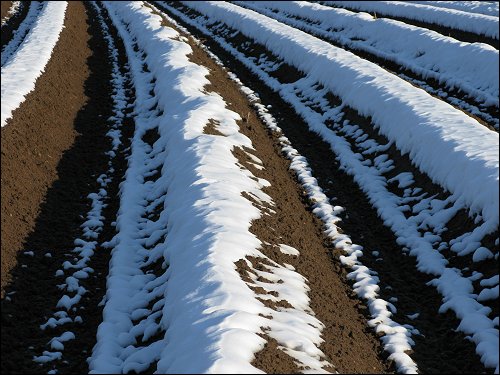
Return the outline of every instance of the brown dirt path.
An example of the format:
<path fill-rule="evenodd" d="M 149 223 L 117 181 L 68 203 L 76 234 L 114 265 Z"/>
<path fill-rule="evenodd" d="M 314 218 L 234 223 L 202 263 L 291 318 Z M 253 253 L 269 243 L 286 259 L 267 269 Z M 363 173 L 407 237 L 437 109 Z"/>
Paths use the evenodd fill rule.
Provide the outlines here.
<path fill-rule="evenodd" d="M 124 150 L 130 146 L 128 140 L 133 132 L 133 122 L 126 118 L 122 130 L 122 144 L 112 162 L 114 173 L 109 170 L 107 151 L 111 150 L 111 140 L 106 134 L 113 123 L 108 118 L 113 115 L 112 87 L 110 82 L 112 69 L 106 44 L 96 17 L 88 3 L 70 2 L 66 15 L 66 25 L 48 68 L 30 97 L 30 103 L 23 106 L 25 113 L 15 114 L 12 122 L 2 129 L 2 150 L 6 156 L 2 162 L 2 178 L 9 176 L 5 190 L 2 181 L 2 210 L 14 214 L 5 218 L 9 225 L 8 230 L 2 225 L 2 251 L 8 255 L 6 264 L 2 263 L 2 282 L 6 282 L 5 291 L 9 298 L 2 298 L 2 373 L 45 373 L 55 368 L 61 373 L 88 373 L 87 359 L 95 343 L 97 326 L 102 320 L 102 306 L 98 306 L 104 294 L 110 252 L 99 245 L 103 241 L 109 241 L 115 233 L 114 222 L 119 203 L 118 188 L 127 165 Z M 43 330 L 39 328 L 57 311 L 56 304 L 64 293 L 56 286 L 63 280 L 54 276 L 65 261 L 74 262 L 74 240 L 82 237 L 82 225 L 91 206 L 89 194 L 98 191 L 101 187 L 96 178 L 105 172 L 112 180 L 106 187 L 108 195 L 102 213 L 103 225 L 94 254 L 87 264 L 95 271 L 80 284 L 88 290 L 76 308 L 67 312 L 70 318 L 81 317 L 81 321 Z M 42 365 L 33 361 L 33 356 L 39 356 L 50 347 L 47 342 L 69 329 L 77 338 L 65 343 L 62 359 Z M 126 62 L 123 46 L 119 51 L 119 62 L 122 69 Z M 23 219 L 30 222 L 26 229 L 16 227 L 14 220 L 23 223 Z M 13 205 L 4 204 L 4 193 L 9 195 Z M 33 182 L 29 180 L 28 168 L 34 174 Z M 27 256 L 24 251 L 33 251 L 33 256 Z M 16 214 L 21 210 L 25 217 Z M 42 119 L 37 121 L 36 114 Z"/>
<path fill-rule="evenodd" d="M 78 111 L 85 102 L 84 83 L 88 75 L 86 60 L 92 53 L 86 44 L 89 38 L 86 29 L 86 18 L 83 13 L 83 7 L 80 3 L 70 2 L 66 14 L 65 27 L 42 76 L 37 80 L 35 90 L 29 94 L 1 131 L 1 252 L 2 256 L 1 265 L 2 274 L 1 279 L 2 297 L 5 285 L 10 279 L 9 271 L 16 265 L 16 256 L 29 232 L 33 229 L 40 205 L 49 186 L 58 178 L 56 168 L 63 154 L 72 144 L 77 134 L 73 126 Z"/>
<path fill-rule="evenodd" d="M 12 2 L 13 1 L 1 1 L 0 15 L 0 19 L 2 20 L 6 17 L 7 13 L 11 6 Z"/>

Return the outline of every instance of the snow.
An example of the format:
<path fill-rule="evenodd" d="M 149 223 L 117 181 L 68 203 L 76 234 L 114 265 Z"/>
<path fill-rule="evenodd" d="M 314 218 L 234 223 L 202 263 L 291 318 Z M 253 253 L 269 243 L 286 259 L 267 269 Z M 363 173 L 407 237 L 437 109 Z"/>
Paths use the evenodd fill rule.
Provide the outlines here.
<path fill-rule="evenodd" d="M 25 18 L 19 26 L 11 39 L 8 44 L 3 47 L 1 54 L 1 66 L 4 66 L 5 64 L 23 41 L 25 37 L 30 30 L 37 18 L 41 10 L 44 5 L 41 2 L 35 1 L 28 3 L 29 8 L 28 12 Z"/>
<path fill-rule="evenodd" d="M 480 43 L 465 43 L 429 30 L 388 19 L 376 19 L 364 13 L 356 13 L 344 10 L 301 1 L 293 2 L 236 2 L 285 23 L 333 40 L 346 46 L 371 53 L 383 59 L 393 61 L 426 79 L 434 79 L 450 88 L 457 88 L 465 92 L 479 101 L 484 101 L 485 105 L 499 105 L 499 53 L 493 46 Z M 312 24 L 290 17 L 290 15 L 304 17 L 316 23 Z M 271 10 L 277 10 L 281 13 L 275 13 Z"/>
<path fill-rule="evenodd" d="M 397 1 L 324 1 L 321 3 L 329 5 L 349 8 L 365 12 L 376 13 L 378 17 L 403 17 L 408 19 L 431 23 L 447 27 L 493 38 L 499 40 L 499 21 L 498 17 L 438 7 L 407 2 Z"/>
<path fill-rule="evenodd" d="M 322 324 L 313 315 L 308 306 L 307 281 L 292 270 L 268 260 L 272 265 L 264 271 L 252 270 L 256 284 L 259 273 L 280 278 L 285 282 L 265 286 L 287 299 L 293 308 L 273 310 L 264 306 L 236 271 L 234 263 L 248 256 L 267 259 L 258 249 L 261 243 L 249 230 L 252 221 L 262 213 L 241 195 L 242 191 L 272 205 L 270 198 L 260 190 L 269 183 L 254 177 L 249 171 L 241 168 L 231 151 L 236 147 L 253 148 L 250 140 L 240 133 L 236 122 L 241 116 L 229 110 L 219 95 L 205 92 L 207 68 L 195 65 L 187 59 L 192 50 L 173 29 L 161 26 L 161 18 L 137 3 L 106 2 L 105 6 L 124 43 L 131 67 L 136 94 L 134 112 L 136 124 L 126 178 L 120 188 L 121 206 L 116 223 L 117 235 L 107 246 L 113 248 L 102 322 L 98 328 L 97 341 L 89 361 L 91 373 L 141 371 L 155 360 L 160 373 L 193 372 L 255 373 L 262 372 L 251 365 L 254 353 L 262 349 L 265 342 L 259 335 L 262 326 L 271 328 L 266 333 L 277 340 L 297 361 L 319 372 L 327 364 L 320 350 Z M 148 206 L 155 203 L 164 208 L 154 222 L 146 218 Z M 216 121 L 222 136 L 204 134 L 203 129 L 210 119 Z M 150 128 L 158 130 L 159 138 L 153 145 L 146 144 L 142 137 Z M 160 260 L 164 270 L 157 274 L 145 273 L 144 267 Z M 151 345 L 135 347 L 138 338 L 146 339 L 155 332 L 159 335 Z M 158 179 L 144 183 L 144 176 L 157 168 L 161 170 Z M 144 309 L 156 298 L 157 302 L 146 317 Z M 143 316 L 142 320 L 134 325 L 132 318 Z M 150 71 L 143 70 L 143 57 Z M 155 238 L 166 240 L 156 244 Z M 159 118 L 158 111 L 164 111 Z"/>
<path fill-rule="evenodd" d="M 415 165 L 435 182 L 454 194 L 468 206 L 472 213 L 481 213 L 492 229 L 499 224 L 498 186 L 499 176 L 499 134 L 489 130 L 470 117 L 396 77 L 376 65 L 309 35 L 249 10 L 225 3 L 210 2 L 186 3 L 191 7 L 210 17 L 223 21 L 264 45 L 290 64 L 307 73 L 309 77 L 325 86 L 364 116 L 369 117 L 382 134 L 392 141 L 403 154 L 408 154 Z"/>
<path fill-rule="evenodd" d="M 417 366 L 413 361 L 404 351 L 411 347 L 413 342 L 410 337 L 410 332 L 389 318 L 393 313 L 388 309 L 395 306 L 379 298 L 377 293 L 368 293 L 373 287 L 377 288 L 378 278 L 372 276 L 373 271 L 363 266 L 360 259 L 363 254 L 361 246 L 352 243 L 348 235 L 340 233 L 336 225 L 341 219 L 337 216 L 345 210 L 340 206 L 332 206 L 319 186 L 317 181 L 312 175 L 307 160 L 294 149 L 287 137 L 282 134 L 282 130 L 277 126 L 277 122 L 269 112 L 270 105 L 266 106 L 261 104 L 257 94 L 241 83 L 234 73 L 228 72 L 230 78 L 236 82 L 257 111 L 259 117 L 270 130 L 278 134 L 283 153 L 291 160 L 290 169 L 295 172 L 299 181 L 303 186 L 310 201 L 314 202 L 313 213 L 322 220 L 325 226 L 325 233 L 337 247 L 342 247 L 350 257 L 342 257 L 343 264 L 353 270 L 348 276 L 352 278 L 356 277 L 363 279 L 365 285 L 356 287 L 356 291 L 360 297 L 367 298 L 367 302 L 371 315 L 370 325 L 378 332 L 390 336 L 395 335 L 393 339 L 384 341 L 384 347 L 392 356 L 397 366 L 402 373 L 417 373 Z M 204 50 L 220 65 L 224 64 L 204 46 Z M 285 252 L 298 253 L 286 246 Z M 286 265 L 293 271 L 294 267 L 290 265 Z M 281 245 L 282 251 L 285 245 Z M 171 18 L 171 22 L 176 23 Z"/>
<path fill-rule="evenodd" d="M 473 255 L 473 261 L 476 262 L 480 262 L 487 259 L 493 258 L 494 254 L 488 249 L 484 247 L 480 247 L 476 249 Z"/>
<path fill-rule="evenodd" d="M 280 244 L 280 251 L 284 254 L 295 256 L 301 255 L 300 254 L 300 252 L 296 249 L 287 245 L 283 244 Z"/>
<path fill-rule="evenodd" d="M 499 17 L 499 3 L 496 1 L 412 1 L 410 2 L 419 4 L 428 5 L 435 7 L 441 7 L 443 8 L 460 10 L 465 12 L 476 13 L 492 16 Z"/>
<path fill-rule="evenodd" d="M 67 2 L 63 1 L 50 1 L 45 6 L 21 45 L 5 65 L 2 65 L 1 72 L 1 126 L 3 127 L 8 119 L 12 116 L 12 112 L 25 100 L 25 96 L 35 88 L 35 81 L 42 73 L 49 60 L 55 45 L 63 28 Z"/>
<path fill-rule="evenodd" d="M 437 276 L 432 282 L 444 297 L 443 312 L 451 308 L 464 323 L 458 327 L 470 333 L 484 364 L 489 367 L 498 367 L 498 330 L 494 330 L 497 336 L 488 333 L 494 321 L 488 318 L 489 311 L 477 302 L 469 290 L 472 286 L 467 278 L 462 277 L 459 270 L 447 268 L 447 260 L 438 252 L 433 249 L 433 243 L 439 236 L 434 234 L 422 236 L 418 229 L 431 227 L 438 233 L 445 230 L 444 226 L 463 206 L 472 208 L 471 212 L 478 212 L 476 205 L 469 203 L 475 199 L 462 189 L 464 185 L 469 185 L 468 177 L 482 187 L 488 184 L 492 194 L 483 195 L 482 224 L 454 241 L 455 248 L 477 249 L 477 240 L 496 229 L 498 222 L 498 134 L 491 132 L 450 107 L 407 86 L 392 77 L 372 92 L 358 90 L 365 85 L 370 86 L 386 73 L 369 74 L 370 69 L 366 66 L 347 80 L 341 75 L 333 74 L 343 52 L 339 51 L 335 59 L 326 57 L 331 53 L 323 44 L 311 37 L 264 17 L 230 4 L 188 2 L 189 6 L 210 17 L 206 24 L 221 20 L 259 42 L 287 61 L 309 74 L 292 85 L 279 83 L 245 55 L 231 46 L 222 37 L 212 36 L 220 45 L 231 53 L 281 95 L 304 118 L 311 128 L 330 144 L 342 166 L 355 180 L 368 196 L 386 225 L 396 234 L 398 243 L 416 257 L 418 270 Z M 364 115 L 372 115 L 372 121 L 382 129 L 381 118 L 390 131 L 390 119 L 396 125 L 405 129 L 405 134 L 401 133 L 393 138 L 385 134 L 391 141 L 386 145 L 376 146 L 383 149 L 392 145 L 414 147 L 409 156 L 422 169 L 425 164 L 429 167 L 428 174 L 436 181 L 438 175 L 459 189 L 443 200 L 419 197 L 420 188 L 414 188 L 412 196 L 404 199 L 421 199 L 419 210 L 414 207 L 415 216 L 407 219 L 399 206 L 400 198 L 386 190 L 386 180 L 380 175 L 391 168 L 392 160 L 381 159 L 372 167 L 361 162 L 362 155 L 354 154 L 346 140 L 333 132 L 324 125 L 325 118 L 304 104 L 295 92 L 310 90 L 318 81 L 350 104 Z M 471 167 L 477 160 L 473 155 L 492 140 L 491 145 L 485 147 L 490 150 L 482 157 L 485 174 L 474 172 L 465 173 L 462 167 L 472 161 Z M 446 126 L 438 131 L 433 140 L 414 143 L 420 132 L 430 124 L 430 118 L 434 118 L 434 127 Z M 210 36 L 210 32 L 203 24 L 203 17 L 193 21 L 169 6 L 167 8 Z M 377 116 L 377 97 L 383 98 L 378 103 L 379 108 L 386 109 L 383 100 L 391 101 L 391 109 L 397 108 Z M 354 137 L 359 129 L 358 125 L 343 124 L 342 130 Z M 350 57 L 342 60 L 338 70 L 347 73 L 346 67 L 358 60 Z M 415 114 L 419 118 L 411 129 L 404 127 Z M 340 114 L 342 107 L 331 108 L 328 116 Z M 421 150 L 434 156 L 434 164 L 423 154 L 418 155 Z M 454 137 L 456 146 L 442 148 Z M 467 138 L 472 132 L 479 136 L 472 142 Z M 428 142 L 437 141 L 442 144 L 427 148 Z M 398 94 L 388 95 L 394 87 L 399 87 Z M 461 132 L 461 138 L 451 135 L 452 130 Z M 439 163 L 449 157 L 447 165 Z M 322 59 L 328 59 L 328 63 L 318 63 Z M 419 102 L 413 102 L 414 97 L 419 97 Z M 412 108 L 402 109 L 410 103 Z M 491 212 L 486 206 L 493 204 Z M 453 117 L 458 123 L 449 122 Z M 393 87 L 387 87 L 390 79 Z M 476 193 L 482 195 L 479 187 Z M 399 96 L 404 98 L 405 105 Z M 419 109 L 424 102 L 424 108 Z"/>

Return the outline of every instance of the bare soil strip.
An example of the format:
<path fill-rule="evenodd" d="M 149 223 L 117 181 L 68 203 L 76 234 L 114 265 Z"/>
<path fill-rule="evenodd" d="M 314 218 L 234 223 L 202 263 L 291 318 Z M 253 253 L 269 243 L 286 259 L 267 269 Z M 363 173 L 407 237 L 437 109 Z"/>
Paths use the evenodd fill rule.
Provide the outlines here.
<path fill-rule="evenodd" d="M 0 16 L 0 20 L 2 20 L 6 17 L 9 10 L 12 4 L 12 1 L 1 1 Z"/>
<path fill-rule="evenodd" d="M 426 78 L 415 73 L 394 61 L 382 58 L 372 53 L 343 44 L 319 34 L 299 27 L 301 30 L 329 43 L 334 46 L 349 51 L 358 56 L 364 59 L 374 63 L 385 69 L 389 72 L 397 76 L 426 91 L 437 99 L 444 101 L 473 118 L 483 125 L 494 131 L 499 131 L 498 126 L 499 108 L 494 106 L 485 107 L 482 103 L 476 101 L 474 97 L 470 97 L 465 93 L 456 89 L 450 89 L 432 78 Z M 290 18 L 313 25 L 313 22 L 305 18 L 289 16 Z M 479 113 L 476 115 L 470 112 L 472 108 Z M 243 7 L 244 4 L 237 4 Z"/>
<path fill-rule="evenodd" d="M 406 18 L 388 15 L 381 14 L 377 13 L 375 17 L 382 18 L 388 18 L 392 19 L 416 26 L 433 30 L 443 35 L 446 35 L 465 42 L 472 43 L 485 43 L 490 45 L 499 50 L 499 40 L 489 37 L 451 28 L 444 26 Z M 343 6 L 344 9 L 354 12 L 358 13 L 361 11 L 345 6 Z M 335 8 L 336 6 L 321 3 L 322 5 L 329 6 Z"/>
<path fill-rule="evenodd" d="M 363 258 L 363 263 L 378 273 L 382 290 L 380 294 L 383 299 L 396 301 L 397 311 L 394 318 L 399 322 L 408 324 L 417 329 L 413 337 L 416 343 L 412 356 L 422 372 L 449 372 L 454 373 L 483 372 L 484 368 L 475 352 L 475 346 L 465 339 L 463 334 L 455 331 L 459 322 L 450 314 L 438 314 L 442 298 L 435 289 L 425 285 L 432 278 L 416 271 L 415 259 L 408 256 L 397 243 L 393 233 L 385 227 L 367 198 L 350 176 L 339 169 L 339 164 L 331 148 L 314 133 L 310 132 L 304 120 L 294 112 L 286 102 L 255 75 L 244 68 L 242 64 L 226 51 L 208 35 L 203 34 L 177 17 L 169 13 L 177 21 L 205 43 L 224 63 L 231 71 L 236 72 L 243 83 L 258 93 L 263 103 L 272 105 L 271 113 L 280 120 L 278 124 L 297 150 L 307 158 L 320 185 L 328 196 L 346 208 L 346 214 L 343 218 L 342 229 L 352 237 L 353 242 L 361 245 L 366 249 L 377 249 L 380 255 L 371 257 L 368 251 Z M 422 187 L 430 194 L 438 193 L 441 199 L 448 195 L 430 182 L 428 178 L 413 167 L 407 157 L 403 157 L 396 149 L 390 149 L 390 155 L 396 166 L 395 171 L 390 173 L 391 176 L 405 170 L 413 173 L 418 185 Z M 227 35 L 233 35 L 234 30 L 225 30 L 223 26 L 217 24 L 210 27 L 241 51 L 252 56 L 261 56 L 265 48 L 241 37 L 241 33 L 233 39 Z M 368 121 L 359 117 L 354 111 L 348 110 L 345 117 L 355 123 L 367 124 L 363 128 L 369 136 L 378 140 L 380 144 L 385 144 L 373 130 L 369 133 L 370 126 Z M 294 80 L 291 76 L 292 69 L 283 66 L 277 71 L 273 72 L 275 78 L 286 77 L 287 81 Z M 176 3 L 168 3 L 193 18 L 201 15 Z M 450 230 L 449 236 L 454 238 L 468 229 L 449 226 Z M 330 97 L 332 106 L 338 105 L 338 98 Z M 418 311 L 420 315 L 415 319 L 407 317 Z M 400 193 L 394 186 L 394 193 Z M 457 359 L 456 353 L 463 353 Z M 304 102 L 310 99 L 304 96 Z"/>
<path fill-rule="evenodd" d="M 95 270 L 87 280 L 80 280 L 88 291 L 80 303 L 78 310 L 68 312 L 70 316 L 81 316 L 82 324 L 72 324 L 70 329 L 77 338 L 65 343 L 63 360 L 41 365 L 33 361 L 33 356 L 39 356 L 47 349 L 49 340 L 69 329 L 63 326 L 43 330 L 39 327 L 57 311 L 56 306 L 61 293 L 56 284 L 62 282 L 54 276 L 65 260 L 73 260 L 74 240 L 81 235 L 81 226 L 91 205 L 88 195 L 100 189 L 96 178 L 108 170 L 108 157 L 105 153 L 112 148 L 110 138 L 105 135 L 109 129 L 113 106 L 109 52 L 101 31 L 90 6 L 81 2 L 70 2 L 66 14 L 65 26 L 44 74 L 39 79 L 35 90 L 14 114 L 12 121 L 2 129 L 2 284 L 8 297 L 2 298 L 2 371 L 9 373 L 41 373 L 57 368 L 61 373 L 84 373 L 88 371 L 87 359 L 95 343 L 96 329 L 101 320 L 102 308 L 99 304 L 104 294 L 110 250 L 98 246 L 89 266 Z M 127 118 L 122 129 L 123 145 L 113 162 L 114 178 L 107 188 L 109 198 L 103 211 L 104 225 L 98 241 L 110 240 L 115 232 L 113 225 L 119 205 L 118 188 L 127 165 L 125 157 L 129 137 L 133 131 L 133 123 Z M 121 50 L 120 61 L 123 67 L 127 62 Z"/>

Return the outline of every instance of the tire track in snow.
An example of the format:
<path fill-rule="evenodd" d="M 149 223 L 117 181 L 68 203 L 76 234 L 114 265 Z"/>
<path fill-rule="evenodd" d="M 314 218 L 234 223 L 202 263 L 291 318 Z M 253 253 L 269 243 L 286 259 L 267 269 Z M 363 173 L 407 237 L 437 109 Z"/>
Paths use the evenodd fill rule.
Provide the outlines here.
<path fill-rule="evenodd" d="M 408 249 L 404 248 L 403 254 L 398 257 L 394 257 L 391 247 L 400 249 L 400 246 L 389 245 L 382 242 L 380 247 L 384 250 L 376 248 L 373 255 L 376 259 L 372 259 L 374 270 L 381 271 L 385 273 L 379 274 L 382 280 L 392 280 L 394 276 L 393 272 L 401 271 L 400 278 L 408 281 L 402 285 L 398 285 L 398 292 L 406 296 L 402 304 L 396 304 L 398 309 L 409 309 L 405 312 L 397 312 L 398 316 L 410 316 L 414 317 L 414 312 L 408 311 L 410 309 L 420 305 L 416 303 L 423 294 L 423 289 L 428 293 L 428 299 L 435 302 L 418 307 L 426 312 L 420 315 L 420 319 L 414 319 L 406 318 L 409 324 L 415 332 L 415 340 L 422 344 L 416 350 L 417 354 L 419 351 L 426 352 L 418 357 L 422 360 L 417 363 L 425 364 L 424 368 L 430 369 L 434 366 L 454 366 L 454 359 L 450 358 L 450 363 L 436 363 L 440 361 L 429 359 L 432 355 L 433 350 L 428 351 L 432 345 L 436 344 L 439 348 L 439 338 L 441 330 L 447 332 L 447 336 L 450 331 L 454 331 L 457 324 L 452 316 L 435 315 L 441 303 L 434 292 L 428 288 L 422 288 L 422 283 L 421 278 L 422 274 L 413 276 L 411 271 L 407 270 L 416 269 L 416 265 L 411 265 L 412 260 L 409 257 L 407 263 L 404 256 Z M 419 212 L 425 213 L 425 215 L 416 215 L 417 223 L 430 215 L 432 218 L 433 213 L 438 213 L 443 206 L 450 202 L 446 194 L 438 196 L 434 195 L 442 189 L 433 187 L 429 182 L 425 182 L 425 176 L 421 176 L 419 172 L 410 167 L 411 163 L 407 162 L 403 163 L 397 160 L 405 160 L 399 153 L 393 154 L 394 149 L 389 151 L 392 158 L 382 157 L 382 153 L 393 147 L 386 139 L 385 141 L 374 134 L 369 133 L 363 137 L 363 133 L 369 129 L 365 126 L 359 127 L 345 124 L 345 131 L 342 135 L 342 129 L 333 129 L 333 131 L 339 131 L 341 136 L 348 142 L 349 147 L 354 147 L 358 144 L 362 147 L 359 151 L 364 152 L 364 155 L 371 155 L 375 152 L 372 160 L 369 165 L 374 165 L 368 169 L 374 171 L 378 170 L 377 175 L 381 176 L 389 174 L 389 177 L 385 177 L 386 181 L 393 179 L 389 184 L 396 183 L 389 191 L 390 195 L 394 194 L 394 198 L 398 197 L 396 201 L 401 201 L 395 205 L 401 205 L 401 209 L 406 210 L 404 205 L 413 201 L 413 205 L 417 202 L 422 202 L 415 214 Z M 266 76 L 266 82 L 275 82 L 274 77 L 279 76 L 279 71 L 284 65 L 274 56 L 263 57 L 265 54 L 257 58 L 261 54 L 265 52 L 265 48 L 256 45 L 250 41 L 243 38 L 239 35 L 235 36 L 236 34 L 235 30 L 229 30 L 220 24 L 215 24 L 212 22 L 209 28 L 217 33 L 219 42 L 225 38 L 230 44 L 234 42 L 236 49 L 231 49 L 231 53 L 237 56 L 241 56 L 249 51 L 253 50 L 251 59 L 255 65 L 254 72 L 261 70 L 258 74 L 262 77 Z M 327 96 L 319 101 L 319 96 L 314 92 L 321 91 L 323 97 L 326 91 L 317 84 L 313 82 L 309 82 L 304 78 L 300 84 L 300 75 L 291 81 L 298 80 L 294 91 L 298 92 L 298 101 L 303 103 L 308 110 L 301 106 L 303 115 L 307 115 L 307 117 L 312 117 L 315 112 L 320 114 L 338 107 L 337 114 L 341 115 L 345 109 L 337 103 L 335 105 L 335 98 Z M 182 9 L 188 15 L 194 19 L 198 17 L 195 24 L 206 22 L 197 12 L 190 11 L 177 4 L 176 6 Z M 462 340 L 464 339 L 457 335 L 451 341 L 449 336 L 446 341 L 448 346 L 453 340 L 453 345 L 457 345 L 460 347 L 467 347 L 468 343 Z M 436 229 L 439 233 L 439 226 L 429 230 L 424 230 L 431 232 L 427 234 L 423 233 L 419 236 L 425 235 L 425 241 L 433 241 L 428 244 L 434 243 L 438 237 L 432 232 Z M 463 269 L 464 273 L 470 275 L 470 283 L 478 276 L 477 271 L 478 267 L 481 268 L 481 264 L 476 264 L 475 269 Z M 443 211 L 448 215 L 450 220 L 455 214 L 457 218 L 460 211 L 456 209 L 460 207 L 459 206 Z M 410 185 L 406 185 L 405 179 L 401 180 L 404 176 L 404 171 L 409 169 L 412 173 L 413 178 L 407 181 Z M 495 248 L 495 235 L 484 240 L 491 249 Z M 406 195 L 405 191 L 410 192 L 407 189 L 415 183 L 415 179 L 417 182 L 417 186 L 422 185 L 419 188 L 415 187 L 414 194 Z M 454 229 L 454 233 L 453 238 L 470 229 L 470 225 L 467 229 L 464 228 Z M 354 123 L 359 123 L 361 118 L 354 116 L 351 111 L 347 118 Z M 388 265 L 384 267 L 377 267 L 375 260 L 381 261 L 385 259 Z M 432 203 L 432 209 L 424 209 L 425 205 L 432 201 L 432 199 L 439 197 L 436 201 Z M 422 200 L 421 190 L 423 186 L 426 186 L 423 191 L 428 191 L 423 196 L 427 195 L 429 198 Z M 398 168 L 391 174 L 390 170 L 394 168 L 389 165 L 395 163 Z M 222 53 L 219 47 L 210 42 L 210 46 Z M 475 234 L 469 232 L 470 243 L 471 245 Z M 252 63 L 243 60 L 239 60 L 249 67 Z M 203 38 L 210 40 L 213 36 L 209 34 L 207 38 L 204 34 Z M 420 334 L 425 335 L 426 339 L 419 339 Z M 330 168 L 322 162 L 324 170 Z M 338 119 L 333 122 L 342 123 L 343 120 Z M 473 355 L 470 345 L 467 350 Z M 224 62 L 231 61 L 235 62 L 231 57 Z M 339 143 L 336 147 L 344 148 Z M 448 239 L 451 244 L 453 244 L 453 239 Z M 369 142 L 370 136 L 375 138 Z M 372 172 L 368 172 L 366 176 L 370 176 Z M 381 177 L 373 177 L 375 181 Z M 359 243 L 364 243 L 362 237 Z M 401 264 L 407 264 L 402 269 Z M 318 117 L 317 122 L 323 121 Z M 301 139 L 307 138 L 303 136 L 297 139 Z M 375 160 L 374 156 L 381 156 Z M 444 251 L 444 248 L 440 247 L 440 251 Z M 461 239 L 468 236 L 466 233 Z M 386 286 L 391 286 L 389 281 Z M 174 13 L 179 17 L 180 13 Z M 456 258 L 456 255 L 453 255 L 451 258 Z M 382 253 L 383 258 L 378 256 Z M 334 102 L 328 103 L 331 99 Z M 448 246 L 446 243 L 441 246 Z M 282 95 L 286 94 L 282 90 Z M 288 132 L 288 127 L 284 126 Z M 478 366 L 476 361 L 474 366 Z M 461 367 L 456 367 L 455 371 Z M 261 90 L 263 86 L 259 85 Z M 360 152 L 356 155 L 362 155 Z M 262 71 L 267 72 L 265 75 Z M 290 100 L 291 96 L 286 99 Z M 289 122 L 294 123 L 291 119 Z M 436 192 L 432 193 L 435 188 Z M 295 95 L 291 93 L 287 95 Z M 441 226 L 441 234 L 443 229 Z M 493 272 L 492 268 L 489 272 Z M 256 56 L 255 51 L 258 51 Z M 290 79 L 290 74 L 287 78 Z M 290 91 L 286 90 L 287 94 Z M 474 223 L 471 227 L 474 228 Z M 368 236 L 373 238 L 373 235 Z M 289 129 L 293 132 L 295 130 Z M 425 277 L 429 280 L 428 276 Z M 191 27 L 191 31 L 194 32 Z M 430 236 L 431 234 L 435 237 Z M 172 8 L 167 9 L 172 10 Z"/>

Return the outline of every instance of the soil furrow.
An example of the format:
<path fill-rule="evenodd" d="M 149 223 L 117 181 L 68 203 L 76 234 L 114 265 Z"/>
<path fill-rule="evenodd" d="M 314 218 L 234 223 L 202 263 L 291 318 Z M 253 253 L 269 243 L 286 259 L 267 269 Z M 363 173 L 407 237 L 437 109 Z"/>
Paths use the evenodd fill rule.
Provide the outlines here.
<path fill-rule="evenodd" d="M 360 48 L 352 47 L 337 41 L 332 37 L 327 37 L 318 32 L 312 31 L 303 27 L 299 27 L 301 30 L 329 43 L 334 46 L 348 51 L 362 58 L 378 65 L 392 74 L 396 75 L 412 84 L 413 85 L 426 91 L 434 97 L 440 100 L 444 101 L 473 118 L 483 125 L 494 131 L 499 131 L 498 124 L 499 108 L 494 106 L 486 107 L 481 103 L 477 101 L 472 97 L 457 89 L 451 89 L 432 78 L 426 78 L 416 73 L 392 60 L 385 59 Z M 295 21 L 303 22 L 310 24 L 307 26 L 314 26 L 310 20 L 303 18 L 280 14 Z M 237 4 L 243 7 L 244 4 Z M 254 9 L 252 6 L 247 9 Z"/>
<path fill-rule="evenodd" d="M 115 233 L 114 222 L 118 208 L 118 187 L 127 165 L 125 152 L 134 125 L 127 117 L 122 124 L 122 143 L 110 165 L 108 152 L 112 149 L 111 140 L 107 134 L 111 127 L 109 117 L 113 115 L 113 105 L 109 51 L 91 6 L 82 2 L 70 2 L 66 13 L 65 28 L 44 73 L 37 82 L 36 88 L 16 112 L 8 126 L 2 129 L 2 281 L 7 297 L 2 299 L 2 371 L 9 373 L 38 373 L 56 369 L 63 373 L 84 373 L 88 371 L 86 360 L 95 344 L 97 327 L 101 320 L 102 308 L 99 304 L 105 292 L 109 258 L 109 250 L 100 245 L 103 241 L 110 240 Z M 54 276 L 65 262 L 75 261 L 75 239 L 82 237 L 82 225 L 92 205 L 88 195 L 101 189 L 98 177 L 109 171 L 113 173 L 107 175 L 112 181 L 106 186 L 107 194 L 102 211 L 103 223 L 94 255 L 87 265 L 93 270 L 89 278 L 79 281 L 87 290 L 78 306 L 65 313 L 75 322 L 69 327 L 64 325 L 40 329 L 52 317 L 65 311 L 57 306 L 62 293 L 57 284 L 65 281 Z M 62 360 L 38 364 L 32 359 L 50 349 L 49 340 L 66 331 L 72 332 L 76 338 L 64 343 Z M 122 66 L 122 74 L 126 74 L 124 54 L 122 50 L 119 59 Z M 5 276 L 12 274 L 8 281 Z"/>
<path fill-rule="evenodd" d="M 0 18 L 1 21 L 2 19 L 2 22 L 7 15 L 9 10 L 12 5 L 13 2 L 11 1 L 1 1 Z"/>
<path fill-rule="evenodd" d="M 499 50 L 499 40 L 484 35 L 480 35 L 465 31 L 455 29 L 437 24 L 425 22 L 407 18 L 381 14 L 377 12 L 376 17 L 381 18 L 387 18 L 392 19 L 416 26 L 433 30 L 439 33 L 456 39 L 462 41 L 470 43 L 485 43 L 490 45 Z M 361 11 L 359 10 L 345 6 L 341 8 L 358 13 Z M 339 6 L 334 6 L 326 4 L 320 1 L 321 4 L 327 6 L 334 8 Z"/>
<path fill-rule="evenodd" d="M 231 71 L 238 72 L 238 77 L 248 86 L 257 92 L 264 103 L 272 105 L 271 113 L 280 120 L 279 125 L 297 150 L 308 158 L 315 175 L 327 195 L 346 208 L 346 215 L 341 226 L 343 230 L 351 235 L 354 242 L 362 245 L 365 249 L 378 250 L 381 257 L 365 255 L 367 264 L 378 273 L 382 290 L 380 294 L 382 298 L 394 301 L 398 300 L 396 318 L 411 325 L 418 330 L 412 338 L 416 341 L 413 356 L 422 372 L 466 372 L 485 371 L 475 353 L 475 346 L 464 339 L 464 334 L 455 331 L 459 323 L 452 314 L 437 314 L 441 303 L 441 297 L 434 288 L 424 285 L 432 278 L 416 271 L 415 259 L 406 255 L 397 243 L 393 233 L 385 227 L 367 198 L 350 176 L 339 168 L 340 164 L 328 145 L 315 134 L 309 131 L 304 119 L 297 115 L 283 99 L 269 88 L 262 80 L 242 67 L 241 63 L 225 50 L 208 35 L 201 33 L 178 17 L 169 13 L 176 20 L 204 42 L 224 63 Z M 411 171 L 417 178 L 418 186 L 425 186 L 429 193 L 439 188 L 433 187 L 426 177 L 421 175 L 401 154 L 391 156 L 391 160 L 404 160 L 396 162 L 402 170 Z M 176 3 L 168 3 L 193 18 L 201 15 Z M 230 43 L 234 43 L 240 51 L 248 41 L 242 39 L 240 35 L 238 40 L 225 39 Z M 347 118 L 358 124 L 360 118 L 347 111 Z M 412 320 L 406 316 L 412 315 L 416 310 L 420 312 L 419 319 Z M 253 46 L 253 50 L 258 50 L 257 57 L 262 53 L 262 46 Z M 219 27 L 219 36 L 224 34 L 220 25 L 211 25 L 212 29 Z M 454 358 L 457 352 L 464 353 L 460 358 Z M 443 352 L 448 360 L 442 361 Z M 226 35 L 233 34 L 234 30 L 229 30 Z M 464 232 L 457 231 L 454 236 Z"/>

